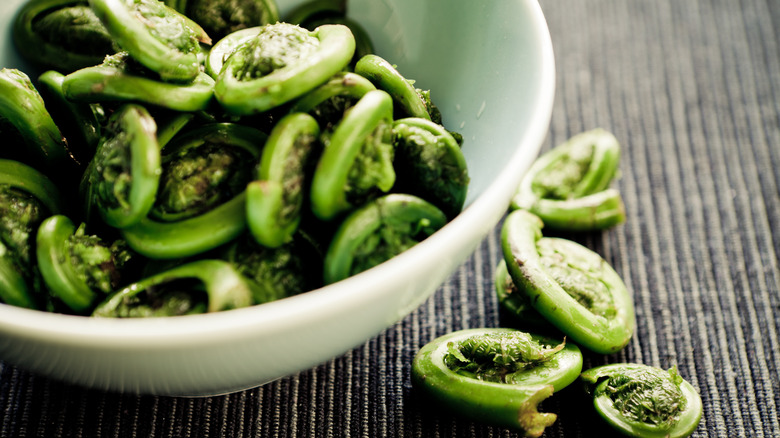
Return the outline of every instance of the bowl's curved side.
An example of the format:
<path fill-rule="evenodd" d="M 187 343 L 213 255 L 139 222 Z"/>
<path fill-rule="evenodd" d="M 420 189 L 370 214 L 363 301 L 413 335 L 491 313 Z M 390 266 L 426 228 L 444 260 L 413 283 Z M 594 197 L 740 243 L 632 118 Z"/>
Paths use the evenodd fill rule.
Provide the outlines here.
<path fill-rule="evenodd" d="M 380 54 L 393 61 L 407 77 L 415 79 L 421 88 L 432 88 L 434 101 L 441 107 L 447 127 L 462 133 L 472 181 L 465 211 L 427 240 L 390 261 L 344 281 L 302 295 L 259 306 L 214 314 L 142 320 L 107 320 L 41 313 L 0 304 L 0 359 L 51 377 L 99 389 L 173 396 L 194 396 L 226 393 L 251 387 L 315 366 L 365 342 L 421 305 L 471 253 L 502 217 L 521 178 L 537 154 L 548 129 L 553 103 L 555 72 L 551 40 L 537 0 L 482 2 L 443 0 L 380 0 L 350 3 L 351 13 L 366 26 Z M 0 53 L 0 67 L 23 65 L 8 52 L 8 14 L 1 14 L 0 31 L 6 37 Z M 2 3 L 2 8 L 16 10 L 23 0 Z"/>

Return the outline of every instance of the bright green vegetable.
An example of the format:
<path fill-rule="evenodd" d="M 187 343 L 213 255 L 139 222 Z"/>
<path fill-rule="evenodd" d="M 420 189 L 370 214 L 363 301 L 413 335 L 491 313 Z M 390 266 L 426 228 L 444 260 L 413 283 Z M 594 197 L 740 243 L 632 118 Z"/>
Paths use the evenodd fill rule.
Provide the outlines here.
<path fill-rule="evenodd" d="M 557 417 L 554 413 L 539 413 L 536 406 L 554 393 L 563 389 L 577 379 L 582 367 L 582 355 L 576 345 L 568 344 L 549 338 L 512 329 L 483 328 L 457 331 L 437 338 L 423 347 L 416 355 L 412 365 L 412 382 L 415 387 L 438 405 L 469 418 L 518 430 L 528 437 L 540 437 L 545 428 L 553 424 Z"/>
<path fill-rule="evenodd" d="M 102 64 L 81 69 L 67 75 L 62 82 L 63 92 L 68 99 L 83 102 L 94 102 L 127 101 L 144 103 L 184 112 L 207 109 L 213 98 L 214 80 L 205 73 L 199 72 L 190 82 L 184 83 L 164 82 L 149 75 L 148 71 L 129 56 L 128 52 L 121 52 L 105 58 Z"/>
<path fill-rule="evenodd" d="M 262 132 L 250 127 L 229 123 L 217 123 L 202 126 L 189 131 L 173 139 L 162 151 L 162 173 L 155 204 L 149 215 L 157 221 L 172 222 L 193 217 L 208 211 L 234 197 L 245 190 L 247 183 L 253 178 L 252 173 L 267 137 Z"/>
<path fill-rule="evenodd" d="M 443 126 L 421 118 L 404 118 L 394 122 L 393 130 L 395 149 L 394 167 L 397 175 L 395 191 L 413 194 L 427 200 L 436 205 L 451 218 L 460 213 L 464 204 L 470 179 L 465 158 L 457 141 Z"/>
<path fill-rule="evenodd" d="M 314 118 L 305 113 L 292 113 L 279 121 L 271 132 L 264 148 L 254 181 L 247 185 L 247 217 L 249 230 L 260 244 L 270 247 L 277 247 L 291 240 L 298 228 L 304 208 L 308 207 L 308 192 L 312 170 L 321 150 L 319 126 Z"/>
<path fill-rule="evenodd" d="M 226 261 L 207 259 L 187 263 L 148 277 L 118 290 L 97 306 L 92 315 L 96 317 L 115 317 L 120 318 L 173 316 L 221 311 L 249 306 L 253 304 L 252 285 Z"/>
<path fill-rule="evenodd" d="M 619 275 L 596 253 L 572 241 L 559 238 L 546 238 L 542 236 L 543 223 L 539 218 L 524 210 L 515 210 L 508 215 L 502 227 L 502 251 L 509 273 L 520 292 L 528 296 L 534 308 L 552 324 L 573 341 L 595 352 L 609 354 L 619 351 L 630 341 L 636 325 L 632 298 Z"/>
<path fill-rule="evenodd" d="M 595 129 L 575 136 L 540 157 L 528 171 L 512 201 L 511 209 L 525 209 L 540 217 L 548 228 L 567 230 L 590 230 L 607 228 L 625 222 L 625 213 L 622 199 L 618 190 L 608 188 L 617 171 L 620 151 L 617 139 L 610 133 L 602 129 Z"/>
<path fill-rule="evenodd" d="M 87 212 L 86 217 L 91 220 L 92 212 L 96 211 L 105 223 L 113 227 L 122 228 L 132 226 L 145 217 L 153 206 L 160 179 L 161 166 L 159 146 L 156 137 L 156 123 L 145 108 L 136 104 L 125 104 L 110 117 L 94 157 L 90 162 L 81 180 L 81 193 Z"/>
<path fill-rule="evenodd" d="M 86 0 L 27 0 L 17 14 L 13 23 L 13 40 L 18 53 L 26 59 L 46 69 L 53 69 L 61 73 L 69 73 L 78 69 L 98 64 L 108 55 L 118 51 L 111 37 Z"/>
<path fill-rule="evenodd" d="M 20 136 L 25 146 L 5 144 L 0 154 L 2 156 L 21 160 L 35 168 L 67 175 L 71 171 L 75 169 L 75 163 L 70 156 L 65 139 L 46 108 L 43 99 L 27 75 L 19 70 L 4 68 L 0 70 L 0 120 L 7 122 Z"/>
<path fill-rule="evenodd" d="M 198 216 L 175 222 L 160 222 L 147 217 L 143 219 L 138 223 L 122 230 L 123 237 L 134 251 L 147 257 L 155 259 L 173 259 L 193 256 L 218 247 L 229 242 L 239 236 L 246 230 L 245 193 L 241 193 L 232 199 L 209 211 Z"/>
<path fill-rule="evenodd" d="M 218 40 L 213 46 L 209 52 L 205 63 L 206 73 L 216 80 L 223 68 L 225 61 L 233 52 L 238 47 L 261 34 L 265 28 L 264 26 L 256 26 L 235 31 Z"/>
<path fill-rule="evenodd" d="M 581 374 L 580 378 L 598 413 L 611 427 L 627 436 L 642 438 L 683 438 L 692 434 L 699 424 L 703 411 L 701 398 L 693 386 L 682 378 L 674 367 L 667 370 L 640 364 L 620 364 L 605 365 L 589 369 Z"/>
<path fill-rule="evenodd" d="M 110 244 L 97 236 L 86 234 L 84 223 L 77 228 L 68 217 L 61 215 L 53 215 L 42 222 L 37 232 L 37 260 L 41 275 L 48 291 L 77 313 L 84 313 L 92 308 L 97 299 L 112 292 L 120 285 L 124 266 L 128 263 L 132 256 L 122 241 L 116 241 Z"/>
<path fill-rule="evenodd" d="M 0 156 L 25 162 L 43 171 L 63 190 L 56 200 L 69 206 L 68 212 L 47 205 L 45 183 L 0 183 L 0 203 L 5 230 L 0 226 L 0 300 L 10 304 L 73 314 L 88 314 L 106 294 L 112 294 L 94 314 L 121 316 L 158 316 L 204 312 L 210 286 L 191 274 L 192 262 L 215 275 L 235 276 L 250 292 L 252 305 L 312 290 L 370 268 L 417 244 L 441 227 L 462 208 L 461 192 L 453 196 L 447 170 L 458 167 L 457 153 L 439 153 L 452 146 L 451 137 L 438 126 L 418 136 L 447 147 L 418 146 L 429 149 L 424 165 L 449 192 L 432 195 L 411 189 L 426 179 L 409 177 L 408 184 L 396 186 L 393 98 L 365 77 L 351 72 L 352 62 L 373 50 L 364 29 L 346 17 L 343 0 L 308 5 L 317 9 L 338 8 L 337 15 L 310 13 L 304 20 L 309 29 L 289 23 L 275 23 L 278 13 L 272 0 L 30 0 L 16 20 L 26 42 L 20 50 L 33 53 L 27 46 L 39 46 L 42 66 L 58 57 L 58 67 L 40 74 L 41 96 L 24 73 L 6 68 L 0 74 L 0 130 L 7 142 Z M 143 272 L 133 268 L 119 278 L 128 256 L 153 268 Z M 207 28 L 221 39 L 211 50 Z M 209 262 L 222 257 L 228 260 L 229 270 Z"/>
<path fill-rule="evenodd" d="M 35 197 L 49 213 L 54 214 L 61 212 L 66 211 L 65 200 L 59 188 L 43 173 L 25 164 L 12 160 L 0 159 L 0 185 L 6 185 L 24 191 Z"/>
<path fill-rule="evenodd" d="M 149 215 L 133 226 L 123 229 L 123 236 L 135 251 L 148 257 L 166 259 L 192 256 L 217 247 L 239 236 L 246 228 L 246 186 L 250 180 L 266 137 L 262 132 L 242 125 L 224 123 L 205 125 L 177 137 L 165 147 L 162 158 L 163 168 L 155 203 Z"/>
<path fill-rule="evenodd" d="M 430 99 L 430 93 L 414 87 L 414 82 L 405 78 L 395 67 L 382 57 L 370 53 L 357 61 L 354 71 L 370 80 L 378 89 L 388 92 L 393 98 L 396 111 L 395 118 L 414 117 L 431 120 L 436 123 L 441 123 L 441 115 Z"/>
<path fill-rule="evenodd" d="M 404 194 L 388 194 L 363 205 L 351 213 L 341 223 L 332 240 L 325 256 L 324 275 L 325 283 L 332 283 L 362 272 L 388 260 L 415 245 L 432 234 L 446 224 L 447 219 L 443 212 L 433 205 L 419 198 Z"/>
<path fill-rule="evenodd" d="M 0 185 L 0 212 L 2 216 L 0 223 L 0 301 L 14 306 L 30 308 L 38 308 L 37 289 L 38 279 L 31 255 L 34 251 L 34 237 L 36 227 L 45 216 L 45 212 L 35 198 L 24 192 L 14 189 L 7 185 Z"/>
<path fill-rule="evenodd" d="M 231 113 L 238 115 L 247 115 L 263 112 L 290 101 L 319 86 L 346 66 L 354 53 L 355 40 L 347 27 L 338 25 L 326 25 L 310 31 L 288 23 L 279 23 L 264 26 L 258 35 L 236 47 L 226 59 L 217 79 L 215 87 L 215 96 L 222 106 Z"/>
<path fill-rule="evenodd" d="M 89 0 L 90 5 L 119 47 L 126 51 L 136 60 L 150 70 L 156 72 L 163 81 L 190 82 L 196 79 L 200 73 L 200 62 L 198 58 L 200 43 L 211 44 L 211 39 L 198 24 L 158 0 Z"/>
<path fill-rule="evenodd" d="M 39 278 L 35 264 L 35 237 L 39 224 L 50 214 L 55 214 L 63 211 L 62 198 L 57 187 L 43 174 L 31 167 L 15 161 L 0 159 L 0 301 L 10 305 L 29 308 L 38 308 L 42 307 Z"/>
<path fill-rule="evenodd" d="M 314 215 L 323 220 L 332 220 L 341 214 L 391 189 L 395 182 L 395 171 L 392 164 L 394 151 L 392 143 L 392 99 L 385 91 L 374 90 L 366 93 L 350 110 L 325 141 L 326 147 L 317 165 L 313 178 L 311 192 L 311 207 Z"/>

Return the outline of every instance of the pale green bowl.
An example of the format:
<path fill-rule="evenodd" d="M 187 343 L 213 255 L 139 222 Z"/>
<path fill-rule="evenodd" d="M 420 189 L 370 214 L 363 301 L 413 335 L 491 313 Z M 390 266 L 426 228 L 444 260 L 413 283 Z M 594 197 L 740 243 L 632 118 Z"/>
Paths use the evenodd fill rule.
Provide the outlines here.
<path fill-rule="evenodd" d="M 404 75 L 417 81 L 418 87 L 432 89 L 432 97 L 442 111 L 446 127 L 464 134 L 464 147 L 472 180 L 465 210 L 445 227 L 414 248 L 381 265 L 346 280 L 311 292 L 256 307 L 205 315 L 139 320 L 111 320 L 43 313 L 0 304 L 0 360 L 63 381 L 96 388 L 124 392 L 180 396 L 214 395 L 249 388 L 310 368 L 357 347 L 419 307 L 468 258 L 506 212 L 510 199 L 522 176 L 537 155 L 549 127 L 555 84 L 554 56 L 546 22 L 536 0 L 362 0 L 349 2 L 350 15 L 367 27 L 378 54 L 393 62 Z M 5 0 L 0 3 L 0 67 L 14 67 L 37 75 L 18 57 L 10 39 L 9 25 L 23 0 Z M 278 0 L 282 14 L 301 2 Z"/>

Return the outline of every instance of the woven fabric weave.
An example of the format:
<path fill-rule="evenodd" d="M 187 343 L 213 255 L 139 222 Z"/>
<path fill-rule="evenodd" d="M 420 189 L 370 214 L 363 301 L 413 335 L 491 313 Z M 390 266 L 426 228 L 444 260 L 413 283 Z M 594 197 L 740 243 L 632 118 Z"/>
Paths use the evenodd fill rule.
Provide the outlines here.
<path fill-rule="evenodd" d="M 622 144 L 621 175 L 615 186 L 622 192 L 627 211 L 627 223 L 603 232 L 567 236 L 599 252 L 622 275 L 635 300 L 638 328 L 630 345 L 618 354 L 607 356 L 586 354 L 585 367 L 616 362 L 637 362 L 664 367 L 675 366 L 701 393 L 705 413 L 694 437 L 779 437 L 780 431 L 780 267 L 780 2 L 773 0 L 541 0 L 552 36 L 558 73 L 556 99 L 545 150 L 584 130 L 601 127 L 612 131 Z M 493 290 L 493 271 L 500 258 L 499 225 L 436 294 L 412 314 L 355 350 L 315 368 L 253 389 L 225 396 L 191 399 L 111 394 L 65 385 L 4 365 L 0 377 L 0 435 L 7 437 L 33 436 L 206 437 L 516 437 L 517 433 L 453 417 L 420 400 L 410 382 L 411 360 L 418 349 L 434 337 L 465 328 L 510 326 L 511 322 L 499 310 Z M 558 413 L 558 421 L 546 431 L 544 437 L 586 437 L 603 434 L 577 388 L 569 387 L 542 403 L 541 410 Z"/>

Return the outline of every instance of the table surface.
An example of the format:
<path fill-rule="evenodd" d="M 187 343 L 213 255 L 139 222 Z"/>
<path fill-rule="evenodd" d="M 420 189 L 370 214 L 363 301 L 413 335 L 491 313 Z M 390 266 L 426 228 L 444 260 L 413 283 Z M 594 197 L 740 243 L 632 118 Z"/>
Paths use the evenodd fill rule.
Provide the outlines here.
<path fill-rule="evenodd" d="M 556 99 L 545 150 L 584 130 L 599 127 L 611 130 L 622 143 L 621 176 L 614 186 L 622 192 L 627 211 L 626 224 L 603 232 L 569 236 L 600 253 L 624 279 L 635 299 L 638 328 L 628 348 L 610 357 L 585 353 L 585 367 L 617 362 L 635 362 L 664 367 L 675 366 L 701 392 L 705 413 L 694 436 L 780 437 L 780 378 L 780 271 L 777 266 L 780 241 L 780 0 L 541 0 L 550 27 L 558 71 Z M 515 437 L 515 432 L 456 418 L 421 401 L 409 382 L 410 363 L 417 350 L 434 337 L 464 328 L 512 326 L 498 309 L 493 290 L 493 270 L 499 260 L 499 226 L 437 292 L 417 310 L 364 345 L 316 368 L 246 391 L 223 396 L 191 399 L 113 394 L 66 385 L 5 365 L 0 375 L 1 436 L 128 436 L 161 437 L 200 436 L 423 437 Z M 545 432 L 545 437 L 585 437 L 603 433 L 576 389 L 569 387 L 542 403 L 541 410 L 559 414 L 556 423 Z"/>

